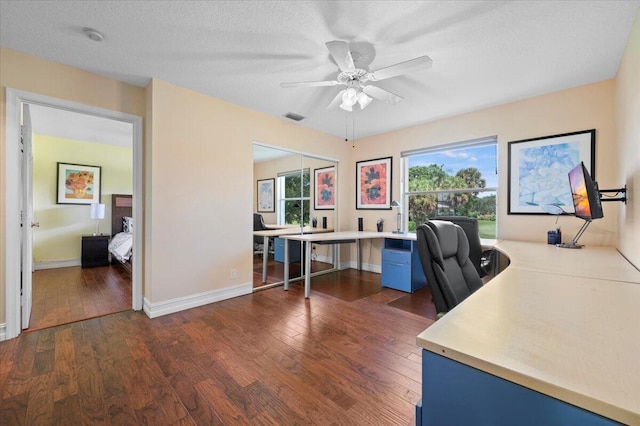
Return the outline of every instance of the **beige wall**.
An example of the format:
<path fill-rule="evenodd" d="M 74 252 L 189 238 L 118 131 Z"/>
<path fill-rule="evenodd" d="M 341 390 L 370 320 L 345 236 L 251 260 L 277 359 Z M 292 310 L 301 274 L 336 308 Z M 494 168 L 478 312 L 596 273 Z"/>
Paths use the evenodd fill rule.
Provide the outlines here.
<path fill-rule="evenodd" d="M 364 217 L 367 229 L 379 216 L 386 219 L 386 230 L 394 223 L 394 211 L 355 211 L 355 161 L 393 155 L 393 198 L 399 198 L 399 151 L 493 135 L 498 135 L 499 155 L 498 235 L 502 238 L 543 241 L 554 220 L 545 216 L 506 216 L 506 148 L 509 141 L 593 128 L 597 128 L 596 177 L 603 188 L 620 186 L 622 178 L 630 186 L 631 203 L 618 215 L 618 202 L 605 205 L 605 218 L 594 223 L 581 240 L 588 244 L 618 245 L 638 266 L 638 202 L 638 150 L 638 26 L 636 22 L 616 81 L 605 81 L 359 140 L 353 149 L 339 138 L 319 133 L 278 118 L 271 117 L 154 79 L 145 89 L 0 47 L 0 170 L 4 170 L 6 162 L 6 87 L 145 117 L 144 176 L 145 231 L 143 285 L 145 298 L 155 303 L 251 281 L 251 251 L 246 242 L 251 240 L 251 215 L 254 191 L 252 141 L 339 159 L 339 183 L 340 221 L 345 229 L 353 229 L 357 217 Z M 5 174 L 0 172 L 0 234 L 5 236 Z M 577 218 L 560 218 L 564 234 L 573 235 L 581 223 Z M 5 274 L 0 274 L 0 324 L 5 321 Z M 5 242 L 0 246 L 0 270 L 4 270 Z M 377 262 L 378 247 L 371 247 L 370 262 Z M 230 268 L 237 268 L 237 279 L 229 280 Z M 624 231 L 617 235 L 619 217 Z"/>
<path fill-rule="evenodd" d="M 628 201 L 626 206 L 621 206 L 619 223 L 618 248 L 636 267 L 640 269 L 640 13 L 635 22 L 620 65 L 616 79 L 615 101 L 617 138 L 618 143 L 617 160 L 618 166 L 616 177 L 617 188 L 626 183 Z"/>
<path fill-rule="evenodd" d="M 355 168 L 355 161 L 388 156 L 393 156 L 393 199 L 399 199 L 400 165 L 400 151 L 409 150 L 497 135 L 499 178 L 497 226 L 498 237 L 506 239 L 546 242 L 546 231 L 554 227 L 555 217 L 544 215 L 507 215 L 507 143 L 511 141 L 596 128 L 596 177 L 602 189 L 619 186 L 617 147 L 614 122 L 614 80 L 608 80 L 597 83 L 524 100 L 363 139 L 357 141 L 351 165 Z M 615 245 L 617 237 L 618 203 L 609 203 L 604 206 L 605 218 L 593 222 L 580 241 L 590 245 Z M 559 221 L 565 239 L 573 237 L 583 222 L 575 217 L 561 217 Z M 393 226 L 395 211 L 380 212 L 358 211 L 369 223 L 379 216 L 386 217 L 385 230 Z M 350 175 L 349 188 L 355 188 L 354 176 Z M 356 197 L 353 191 L 348 198 Z"/>
<path fill-rule="evenodd" d="M 96 225 L 95 220 L 90 219 L 90 205 L 56 204 L 57 162 L 101 166 L 101 203 L 105 204 L 105 218 L 100 221 L 100 232 L 109 235 L 111 227 L 111 194 L 131 194 L 133 177 L 133 154 L 131 148 L 39 135 L 33 135 L 33 176 L 34 220 L 40 223 L 40 228 L 34 228 L 34 241 L 33 254 L 35 263 L 52 261 L 79 260 L 81 256 L 81 235 L 95 233 Z"/>
<path fill-rule="evenodd" d="M 315 188 L 314 170 L 335 165 L 335 162 L 331 162 L 315 158 L 304 157 L 301 155 L 297 154 L 268 161 L 264 161 L 254 164 L 254 181 L 261 179 L 275 178 L 277 185 L 277 177 L 278 173 L 293 171 L 300 168 L 309 169 L 310 175 L 310 218 L 317 217 L 320 225 L 322 221 L 322 217 L 327 217 L 327 223 L 329 227 L 334 227 L 335 223 L 334 214 L 334 210 L 315 210 L 314 206 Z M 275 212 L 273 213 L 261 213 L 266 223 L 277 223 L 277 216 Z M 257 213 L 257 190 L 254 190 L 254 200 L 253 211 Z M 349 208 L 349 204 L 344 208 Z"/>
<path fill-rule="evenodd" d="M 5 191 L 6 137 L 6 88 L 8 87 L 33 93 L 141 116 L 145 115 L 145 97 L 144 89 L 74 68 L 52 62 L 5 48 L 0 48 L 0 172 L 0 221 L 0 235 L 5 235 Z M 5 269 L 5 252 L 6 242 L 3 237 L 0 247 L 0 285 L 0 324 L 5 322 L 5 304 L 6 286 L 4 273 Z"/>
<path fill-rule="evenodd" d="M 254 180 L 274 178 L 277 182 L 277 173 L 293 171 L 302 168 L 309 169 L 310 175 L 310 222 L 315 216 L 318 220 L 318 227 L 322 227 L 322 218 L 327 217 L 327 226 L 330 228 L 335 228 L 336 224 L 335 210 L 315 210 L 314 206 L 315 188 L 315 177 L 314 170 L 320 168 L 328 167 L 336 165 L 336 163 L 315 158 L 305 157 L 299 154 L 296 154 L 268 161 L 262 161 L 254 164 Z M 315 255 L 324 260 L 329 259 L 331 255 L 331 246 L 327 245 L 315 246 Z M 277 223 L 277 213 L 261 213 L 266 224 Z M 254 212 L 257 212 L 257 190 L 254 190 Z M 346 224 L 345 229 L 356 229 Z M 349 208 L 348 203 L 345 209 Z M 304 225 L 311 225 L 309 222 Z"/>
<path fill-rule="evenodd" d="M 151 253 L 147 253 L 146 284 L 153 287 L 146 295 L 151 304 L 252 282 L 252 217 L 255 183 L 253 176 L 253 141 L 297 151 L 340 159 L 347 158 L 348 152 L 339 138 L 316 132 L 288 122 L 154 79 L 152 93 L 152 145 L 150 185 L 152 189 L 152 198 L 146 209 L 151 220 L 146 224 Z M 236 269 L 238 278 L 230 279 L 230 269 Z"/>

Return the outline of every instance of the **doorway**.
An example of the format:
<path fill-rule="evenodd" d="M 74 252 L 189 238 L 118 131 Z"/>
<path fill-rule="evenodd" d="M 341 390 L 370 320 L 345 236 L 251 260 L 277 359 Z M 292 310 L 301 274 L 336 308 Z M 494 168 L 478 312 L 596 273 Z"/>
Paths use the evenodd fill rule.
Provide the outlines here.
<path fill-rule="evenodd" d="M 21 302 L 27 298 L 23 292 L 23 285 L 32 272 L 28 269 L 23 275 L 20 254 L 20 248 L 24 242 L 21 233 L 22 205 L 21 201 L 22 185 L 21 172 L 22 168 L 20 130 L 22 109 L 24 104 L 57 109 L 73 113 L 83 114 L 89 117 L 100 117 L 130 124 L 132 130 L 133 168 L 133 200 L 132 215 L 135 223 L 142 224 L 142 132 L 142 118 L 138 116 L 72 102 L 8 88 L 6 93 L 7 111 L 6 119 L 7 133 L 6 145 L 7 165 L 5 186 L 6 228 L 5 274 L 6 292 L 6 330 L 4 338 L 12 338 L 17 336 L 23 327 L 24 321 L 21 317 Z M 142 256 L 133 256 L 131 280 L 132 284 L 131 299 L 131 309 L 142 310 L 142 289 L 141 276 Z M 133 251 L 142 254 L 142 239 L 134 236 L 133 243 Z M 24 291 L 31 291 L 25 284 Z M 137 226 L 138 231 L 143 227 Z"/>
<path fill-rule="evenodd" d="M 23 104 L 23 117 L 30 116 L 31 134 L 26 138 L 23 130 L 23 147 L 27 139 L 31 140 L 32 178 L 26 177 L 23 184 L 32 186 L 25 191 L 33 209 L 26 208 L 27 216 L 33 218 L 32 238 L 26 242 L 25 248 L 31 244 L 32 250 L 22 250 L 33 262 L 31 316 L 24 314 L 22 328 L 31 331 L 123 311 L 131 309 L 131 274 L 120 266 L 119 262 L 109 263 L 108 243 L 116 232 L 111 229 L 113 207 L 111 194 L 133 194 L 133 137 L 130 123 L 33 104 Z M 70 181 L 82 172 L 91 179 L 81 178 Z"/>

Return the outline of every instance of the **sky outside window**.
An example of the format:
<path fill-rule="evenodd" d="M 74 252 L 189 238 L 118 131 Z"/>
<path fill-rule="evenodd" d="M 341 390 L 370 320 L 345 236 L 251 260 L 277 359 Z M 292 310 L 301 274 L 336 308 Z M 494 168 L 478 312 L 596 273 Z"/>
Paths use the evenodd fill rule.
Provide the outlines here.
<path fill-rule="evenodd" d="M 498 187 L 498 180 L 496 172 L 496 145 L 486 145 L 488 146 L 473 147 L 454 149 L 442 151 L 435 153 L 429 153 L 418 155 L 409 156 L 409 168 L 417 166 L 428 166 L 432 164 L 440 165 L 444 165 L 443 169 L 450 175 L 454 175 L 461 169 L 472 167 L 479 170 L 483 179 L 486 181 L 486 187 Z"/>

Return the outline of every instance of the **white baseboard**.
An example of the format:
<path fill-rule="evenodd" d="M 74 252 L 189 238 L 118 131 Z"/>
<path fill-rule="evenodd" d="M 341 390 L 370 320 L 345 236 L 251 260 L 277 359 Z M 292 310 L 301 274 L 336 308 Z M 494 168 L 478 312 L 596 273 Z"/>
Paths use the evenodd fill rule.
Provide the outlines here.
<path fill-rule="evenodd" d="M 81 259 L 73 259 L 61 261 L 50 261 L 34 262 L 34 270 L 41 270 L 62 268 L 69 267 L 77 266 L 81 266 Z"/>
<path fill-rule="evenodd" d="M 183 297 L 156 303 L 150 303 L 148 299 L 144 297 L 143 309 L 149 318 L 154 318 L 200 306 L 227 299 L 252 293 L 253 291 L 253 283 L 247 283 L 212 291 Z"/>
<path fill-rule="evenodd" d="M 1 325 L 0 323 L 0 341 L 2 341 L 6 340 L 6 323 L 2 323 Z"/>
<path fill-rule="evenodd" d="M 381 274 L 381 265 L 365 263 L 362 263 L 361 270 Z M 340 270 L 348 269 L 352 268 L 353 269 L 357 269 L 357 261 L 353 260 L 342 262 L 340 264 Z"/>

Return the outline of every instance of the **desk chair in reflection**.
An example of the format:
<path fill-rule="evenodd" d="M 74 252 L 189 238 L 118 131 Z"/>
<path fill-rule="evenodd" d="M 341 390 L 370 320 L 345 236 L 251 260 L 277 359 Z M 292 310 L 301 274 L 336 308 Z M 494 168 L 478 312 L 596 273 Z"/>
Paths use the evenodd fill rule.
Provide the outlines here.
<path fill-rule="evenodd" d="M 266 226 L 262 215 L 257 213 L 253 214 L 254 223 L 253 230 L 256 231 L 269 230 Z M 260 236 L 254 236 L 253 239 L 254 250 L 254 254 L 263 254 L 264 252 L 263 245 L 264 247 L 264 237 Z M 268 253 L 273 253 L 273 248 L 271 239 L 269 239 Z"/>
<path fill-rule="evenodd" d="M 481 278 L 493 272 L 492 270 L 495 260 L 495 250 L 483 250 L 481 244 L 478 219 L 464 216 L 437 216 L 435 220 L 449 221 L 458 225 L 462 228 L 466 235 L 469 243 L 469 257 Z"/>
<path fill-rule="evenodd" d="M 482 281 L 477 271 L 469 258 L 469 243 L 465 233 L 461 227 L 448 221 L 432 220 L 418 226 L 416 231 L 418 252 L 439 318 L 447 312 L 451 310 L 483 285 Z"/>

